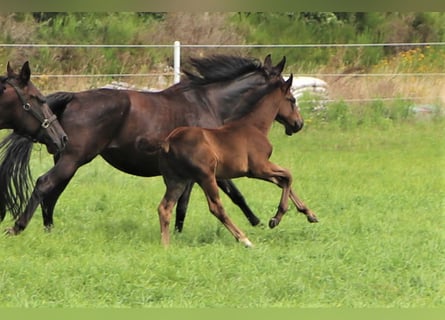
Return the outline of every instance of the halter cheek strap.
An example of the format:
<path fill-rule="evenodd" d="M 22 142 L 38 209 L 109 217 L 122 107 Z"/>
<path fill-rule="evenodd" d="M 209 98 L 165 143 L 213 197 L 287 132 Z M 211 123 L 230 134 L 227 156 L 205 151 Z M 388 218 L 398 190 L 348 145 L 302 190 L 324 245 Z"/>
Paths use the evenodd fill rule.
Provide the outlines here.
<path fill-rule="evenodd" d="M 21 101 L 23 105 L 23 109 L 28 112 L 32 114 L 40 123 L 42 128 L 46 129 L 50 127 L 50 126 L 57 118 L 54 114 L 49 118 L 45 118 L 45 117 L 41 111 L 37 108 L 33 107 L 30 103 L 26 101 L 26 99 L 23 95 L 19 88 L 10 81 L 6 80 L 7 83 L 13 87 Z M 47 101 L 42 101 L 45 102 Z"/>

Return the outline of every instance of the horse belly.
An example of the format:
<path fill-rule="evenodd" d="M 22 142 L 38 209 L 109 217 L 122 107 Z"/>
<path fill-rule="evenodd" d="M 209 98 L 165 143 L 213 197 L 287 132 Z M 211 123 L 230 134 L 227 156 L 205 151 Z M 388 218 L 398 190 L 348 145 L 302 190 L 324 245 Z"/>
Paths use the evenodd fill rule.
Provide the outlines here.
<path fill-rule="evenodd" d="M 241 177 L 246 175 L 249 170 L 249 166 L 248 155 L 245 149 L 241 146 L 237 145 L 226 144 L 221 145 L 223 146 L 217 153 L 217 163 L 216 170 L 215 174 L 217 178 L 223 179 L 227 179 Z"/>
<path fill-rule="evenodd" d="M 232 160 L 229 162 L 218 162 L 217 165 L 215 174 L 216 178 L 221 179 L 230 179 L 234 178 L 243 177 L 247 175 L 248 171 L 248 166 L 246 165 L 246 161 L 242 161 Z"/>
<path fill-rule="evenodd" d="M 102 158 L 112 166 L 123 172 L 137 176 L 148 177 L 156 176 L 160 175 L 159 163 L 157 154 L 149 154 L 143 153 L 133 149 L 117 148 L 105 149 L 101 154 Z"/>

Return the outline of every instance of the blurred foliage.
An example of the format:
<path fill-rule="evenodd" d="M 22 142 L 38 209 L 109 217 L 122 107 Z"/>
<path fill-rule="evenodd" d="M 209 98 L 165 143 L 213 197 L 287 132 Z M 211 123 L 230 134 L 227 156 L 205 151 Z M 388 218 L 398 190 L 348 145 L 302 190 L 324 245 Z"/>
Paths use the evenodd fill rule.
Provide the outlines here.
<path fill-rule="evenodd" d="M 177 39 L 184 44 L 322 44 L 433 42 L 445 41 L 445 13 L 441 12 L 249 12 L 200 13 L 147 12 L 32 12 L 26 13 L 5 13 L 0 15 L 0 43 L 78 44 L 139 45 L 143 44 L 170 45 Z M 41 73 L 71 73 L 90 72 L 109 73 L 162 72 L 172 67 L 172 48 L 137 49 L 125 48 L 31 48 L 27 47 L 13 48 L 0 46 L 0 64 L 13 61 L 18 64 L 25 60 L 31 60 L 34 70 Z M 182 48 L 182 56 L 211 54 L 217 52 L 249 55 L 261 58 L 270 53 L 275 57 L 285 55 L 295 71 L 310 71 L 322 69 L 328 71 L 367 70 L 413 48 L 404 46 L 358 47 L 345 47 L 280 48 L 275 49 L 267 48 L 232 49 L 220 48 Z"/>

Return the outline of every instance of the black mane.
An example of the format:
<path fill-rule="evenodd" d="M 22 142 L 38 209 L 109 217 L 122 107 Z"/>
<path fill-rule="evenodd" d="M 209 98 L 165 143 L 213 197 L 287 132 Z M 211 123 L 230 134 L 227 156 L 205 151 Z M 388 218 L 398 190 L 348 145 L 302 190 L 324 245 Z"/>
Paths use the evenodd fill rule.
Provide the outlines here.
<path fill-rule="evenodd" d="M 255 110 L 257 106 L 259 100 L 267 95 L 281 84 L 281 80 L 277 80 L 272 82 L 260 85 L 257 88 L 252 94 L 247 94 L 242 97 L 237 98 L 243 101 L 236 108 L 232 108 L 231 116 L 227 117 L 224 122 L 228 122 L 236 120 L 241 118 Z"/>
<path fill-rule="evenodd" d="M 46 96 L 47 103 L 53 113 L 54 113 L 59 119 L 65 110 L 66 106 L 74 97 L 74 93 L 70 92 L 56 92 Z"/>
<path fill-rule="evenodd" d="M 202 58 L 190 58 L 187 65 L 192 67 L 195 70 L 188 70 L 187 67 L 182 69 L 183 72 L 191 84 L 199 85 L 203 85 L 218 82 L 230 80 L 237 78 L 248 73 L 262 70 L 262 65 L 259 59 L 225 55 L 213 55 L 213 56 Z"/>

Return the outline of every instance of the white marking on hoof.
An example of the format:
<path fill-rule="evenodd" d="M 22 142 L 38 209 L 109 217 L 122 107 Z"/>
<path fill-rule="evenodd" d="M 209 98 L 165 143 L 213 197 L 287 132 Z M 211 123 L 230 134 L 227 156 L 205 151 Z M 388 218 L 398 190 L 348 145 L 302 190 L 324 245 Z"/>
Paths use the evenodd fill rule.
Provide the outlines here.
<path fill-rule="evenodd" d="M 253 245 L 250 241 L 250 240 L 246 238 L 244 239 L 239 240 L 247 247 L 249 248 L 253 247 Z"/>

